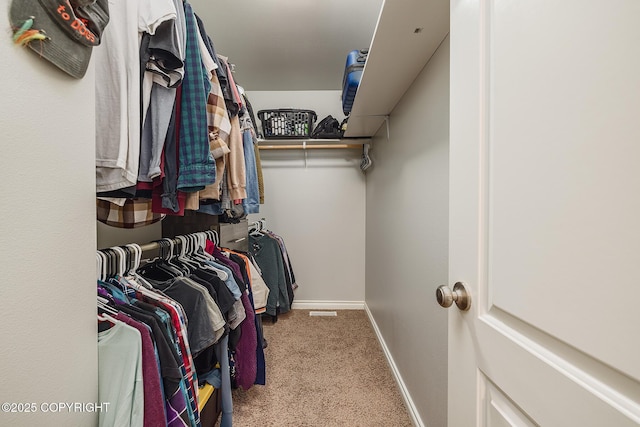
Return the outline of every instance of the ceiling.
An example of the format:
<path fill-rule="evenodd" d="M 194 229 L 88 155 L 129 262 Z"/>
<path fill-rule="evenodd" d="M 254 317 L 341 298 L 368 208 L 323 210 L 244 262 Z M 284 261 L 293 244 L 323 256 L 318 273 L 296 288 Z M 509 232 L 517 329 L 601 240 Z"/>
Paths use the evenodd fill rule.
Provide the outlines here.
<path fill-rule="evenodd" d="M 191 0 L 194 11 L 201 18 L 218 54 L 226 56 L 235 66 L 234 76 L 238 84 L 251 91 L 340 90 L 347 53 L 354 49 L 369 48 L 383 0 Z"/>

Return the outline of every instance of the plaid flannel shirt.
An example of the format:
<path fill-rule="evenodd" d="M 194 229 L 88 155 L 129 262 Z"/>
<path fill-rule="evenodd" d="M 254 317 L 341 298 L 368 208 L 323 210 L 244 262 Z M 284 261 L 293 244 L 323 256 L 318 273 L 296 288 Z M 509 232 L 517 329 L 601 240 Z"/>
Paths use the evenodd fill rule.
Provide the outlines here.
<path fill-rule="evenodd" d="M 183 191 L 190 192 L 201 190 L 207 185 L 214 183 L 216 177 L 215 162 L 209 151 L 209 140 L 206 113 L 207 98 L 211 86 L 203 67 L 199 48 L 197 22 L 190 4 L 184 1 L 187 40 L 186 38 L 185 65 L 185 73 L 182 85 L 181 116 L 180 128 L 178 189 Z"/>

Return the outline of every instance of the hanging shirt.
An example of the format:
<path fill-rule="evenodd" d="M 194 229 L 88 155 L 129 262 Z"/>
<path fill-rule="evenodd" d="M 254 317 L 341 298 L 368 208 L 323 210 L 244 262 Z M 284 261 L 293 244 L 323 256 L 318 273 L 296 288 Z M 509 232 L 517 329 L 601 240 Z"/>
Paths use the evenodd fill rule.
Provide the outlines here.
<path fill-rule="evenodd" d="M 249 247 L 252 255 L 258 264 L 262 272 L 262 276 L 270 291 L 268 296 L 266 313 L 272 316 L 276 316 L 278 312 L 283 313 L 289 311 L 290 307 L 289 295 L 286 282 L 283 262 L 279 246 L 276 240 L 266 235 L 255 235 L 249 234 Z"/>
<path fill-rule="evenodd" d="M 153 343 L 151 333 L 148 326 L 129 317 L 119 312 L 114 318 L 133 327 L 140 333 L 142 345 L 142 363 L 144 399 L 144 427 L 151 427 L 163 426 L 167 424 L 163 395 L 161 388 L 160 376 L 158 368 L 159 361 L 156 357 L 156 350 Z"/>
<path fill-rule="evenodd" d="M 109 411 L 99 411 L 99 427 L 117 426 L 122 427 L 139 427 L 143 426 L 144 401 L 142 367 L 142 345 L 140 333 L 136 329 L 118 321 L 110 329 L 98 333 L 98 398 L 100 402 L 110 402 Z"/>
<path fill-rule="evenodd" d="M 201 21 L 196 16 L 199 30 L 199 43 L 205 69 L 209 71 L 210 89 L 207 99 L 207 105 L 206 110 L 209 135 L 209 150 L 215 160 L 216 168 L 216 181 L 201 191 L 187 194 L 186 209 L 193 210 L 199 210 L 199 200 L 218 200 L 220 196 L 220 183 L 224 176 L 225 162 L 225 154 L 229 154 L 228 139 L 231 126 L 227 113 L 223 95 L 216 72 L 218 66 L 213 57 L 213 51 Z"/>
<path fill-rule="evenodd" d="M 239 117 L 236 116 L 231 119 L 231 132 L 229 142 L 230 153 L 226 156 L 227 172 L 227 186 L 229 193 L 230 200 L 239 200 L 247 198 L 246 187 L 246 175 L 242 132 L 240 128 Z"/>
<path fill-rule="evenodd" d="M 219 310 L 206 290 L 203 290 L 202 286 L 185 277 L 179 277 L 168 282 L 161 282 L 154 280 L 148 279 L 155 287 L 171 298 L 179 302 L 185 311 L 189 320 L 187 325 L 187 329 L 192 356 L 195 356 L 206 348 L 213 345 L 221 337 L 225 322 Z"/>
<path fill-rule="evenodd" d="M 221 55 L 217 55 L 218 62 L 220 66 L 217 70 L 219 81 L 220 81 L 229 117 L 230 119 L 239 113 L 239 105 L 235 98 L 232 88 L 234 84 L 229 67 L 227 65 L 226 57 Z"/>
<path fill-rule="evenodd" d="M 176 17 L 175 7 L 172 0 L 139 0 L 113 1 L 109 2 L 110 23 L 108 31 L 104 31 L 101 48 L 94 51 L 94 60 L 96 64 L 96 183 L 98 192 L 111 191 L 135 185 L 138 173 L 141 123 L 140 116 L 141 97 L 139 54 L 139 41 L 141 33 L 146 32 L 152 35 L 161 23 Z"/>
<path fill-rule="evenodd" d="M 178 13 L 175 21 L 167 21 L 161 25 L 154 36 L 145 33 L 142 39 L 141 52 L 141 65 L 143 72 L 143 106 L 142 113 L 143 123 L 141 141 L 138 180 L 144 182 L 150 182 L 155 178 L 161 175 L 161 157 L 172 114 L 176 95 L 176 88 L 181 82 L 184 69 L 177 28 L 181 19 L 183 24 L 184 14 L 180 7 L 182 14 Z"/>
<path fill-rule="evenodd" d="M 256 348 L 258 344 L 255 320 L 255 314 L 246 292 L 242 296 L 242 303 L 246 312 L 247 319 L 241 323 L 241 336 L 236 347 L 236 383 L 246 391 L 256 382 L 257 368 L 257 359 Z"/>
<path fill-rule="evenodd" d="M 261 160 L 259 150 L 257 143 L 257 137 L 260 133 L 258 129 L 258 125 L 256 121 L 252 106 L 246 93 L 244 93 L 243 96 L 244 103 L 246 107 L 252 122 L 254 128 L 255 136 L 256 140 L 254 146 L 254 152 L 257 172 L 257 176 L 259 193 L 259 203 L 264 205 L 264 186 L 262 168 L 261 164 Z"/>
<path fill-rule="evenodd" d="M 246 320 L 241 323 L 241 336 L 235 348 L 236 374 L 235 377 L 237 385 L 247 390 L 256 382 L 258 367 L 258 356 L 257 349 L 258 345 L 257 334 L 257 329 L 253 305 L 250 295 L 251 290 L 249 272 L 244 258 L 232 252 L 224 252 L 225 256 L 228 256 L 230 261 L 234 263 L 240 272 L 242 280 L 247 286 L 242 296 L 242 300 L 246 313 Z"/>
<path fill-rule="evenodd" d="M 163 22 L 158 28 L 154 35 L 143 33 L 140 49 L 140 57 L 142 76 L 142 116 L 143 120 L 138 181 L 149 182 L 160 174 L 160 159 L 176 96 L 175 88 L 181 83 L 184 72 L 184 59 L 180 42 L 180 27 L 184 25 L 184 11 L 181 4 L 176 11 L 176 19 Z"/>
<path fill-rule="evenodd" d="M 210 82 L 206 77 L 207 73 L 203 68 L 198 39 L 197 25 L 190 3 L 184 2 L 186 30 L 185 73 L 182 85 L 181 116 L 180 128 L 178 189 L 188 192 L 201 190 L 207 185 L 214 183 L 216 178 L 215 163 L 213 158 L 209 151 L 209 142 L 206 115 L 206 101 L 210 88 Z"/>
<path fill-rule="evenodd" d="M 197 376 L 195 370 L 189 343 L 186 322 L 187 317 L 181 305 L 176 303 L 176 301 L 155 292 L 147 289 L 134 282 L 129 285 L 136 289 L 136 297 L 151 304 L 160 306 L 170 315 L 173 328 L 176 334 L 175 340 L 178 352 L 182 358 L 183 364 L 181 367 L 183 377 L 186 385 L 184 391 L 187 397 L 187 411 L 192 426 L 201 426 L 197 404 L 198 398 Z"/>
<path fill-rule="evenodd" d="M 243 207 L 245 214 L 254 214 L 259 213 L 259 188 L 257 171 L 254 147 L 254 133 L 252 124 L 248 114 L 246 108 L 243 108 L 240 116 L 243 141 L 243 145 L 245 165 L 246 189 L 246 197 L 243 201 Z"/>
<path fill-rule="evenodd" d="M 163 213 L 183 216 L 185 205 L 185 193 L 177 190 L 178 174 L 179 174 L 178 165 L 178 139 L 180 124 L 180 111 L 182 87 L 176 89 L 176 100 L 174 104 L 174 109 L 168 129 L 164 147 L 164 173 L 161 177 L 161 182 L 158 182 L 159 178 L 154 179 L 154 185 L 152 195 L 152 211 L 155 213 Z"/>
<path fill-rule="evenodd" d="M 252 305 L 256 314 L 260 314 L 265 312 L 269 291 L 269 289 L 262 278 L 261 273 L 254 263 L 247 255 L 247 254 L 234 251 L 227 251 L 241 258 L 244 263 L 249 282 L 249 287 L 252 301 Z"/>
<path fill-rule="evenodd" d="M 173 336 L 165 327 L 165 323 L 157 313 L 145 311 L 142 307 L 146 304 L 136 300 L 135 305 L 121 305 L 116 308 L 121 311 L 149 326 L 152 330 L 155 344 L 157 349 L 160 371 L 162 378 L 162 383 L 165 399 L 165 410 L 168 427 L 181 427 L 190 425 L 189 417 L 187 413 L 187 406 L 188 396 L 185 389 L 181 388 L 181 383 L 186 384 L 182 372 L 182 361 L 176 349 Z"/>
<path fill-rule="evenodd" d="M 273 238 L 278 242 L 280 248 L 284 266 L 285 270 L 285 274 L 287 279 L 287 283 L 291 286 L 292 290 L 294 290 L 298 287 L 290 260 L 288 254 L 284 240 L 281 236 L 277 235 L 272 232 L 267 232 L 268 235 Z"/>
<path fill-rule="evenodd" d="M 261 312 L 264 312 L 264 308 L 268 294 L 268 290 L 256 268 L 246 254 L 233 251 L 229 251 L 231 259 L 235 260 L 241 267 L 244 263 L 243 273 L 247 283 L 247 294 L 251 308 L 257 307 L 255 296 L 255 290 L 261 287 L 257 285 L 261 281 L 266 294 L 264 296 L 264 301 Z M 255 384 L 266 385 L 266 364 L 263 346 L 262 326 L 259 316 L 254 315 L 252 324 L 256 331 L 256 343 L 255 347 L 256 363 Z M 244 383 L 244 379 L 237 380 L 239 384 Z M 255 312 L 257 315 L 258 311 L 256 308 Z M 241 347 L 240 342 L 238 347 Z"/>

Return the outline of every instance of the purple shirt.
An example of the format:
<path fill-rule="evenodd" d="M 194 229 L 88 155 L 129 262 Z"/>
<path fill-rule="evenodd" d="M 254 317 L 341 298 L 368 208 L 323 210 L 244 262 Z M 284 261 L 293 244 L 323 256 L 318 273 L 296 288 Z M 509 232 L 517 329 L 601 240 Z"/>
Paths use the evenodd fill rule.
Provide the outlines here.
<path fill-rule="evenodd" d="M 257 342 L 257 335 L 254 310 L 245 291 L 241 298 L 246 313 L 246 317 L 240 325 L 241 331 L 241 335 L 238 343 L 236 347 L 236 383 L 246 391 L 256 382 L 257 368 L 257 356 L 256 352 Z"/>

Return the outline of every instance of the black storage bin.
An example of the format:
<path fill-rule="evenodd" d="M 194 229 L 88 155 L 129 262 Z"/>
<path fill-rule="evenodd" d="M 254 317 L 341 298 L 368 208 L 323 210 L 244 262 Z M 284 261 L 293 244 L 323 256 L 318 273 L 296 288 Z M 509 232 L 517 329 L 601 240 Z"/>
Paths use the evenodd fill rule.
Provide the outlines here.
<path fill-rule="evenodd" d="M 258 116 L 261 122 L 264 139 L 306 138 L 309 137 L 314 127 L 314 123 L 317 117 L 316 112 L 311 110 L 291 109 L 277 109 L 275 110 L 262 110 L 258 112 Z"/>

